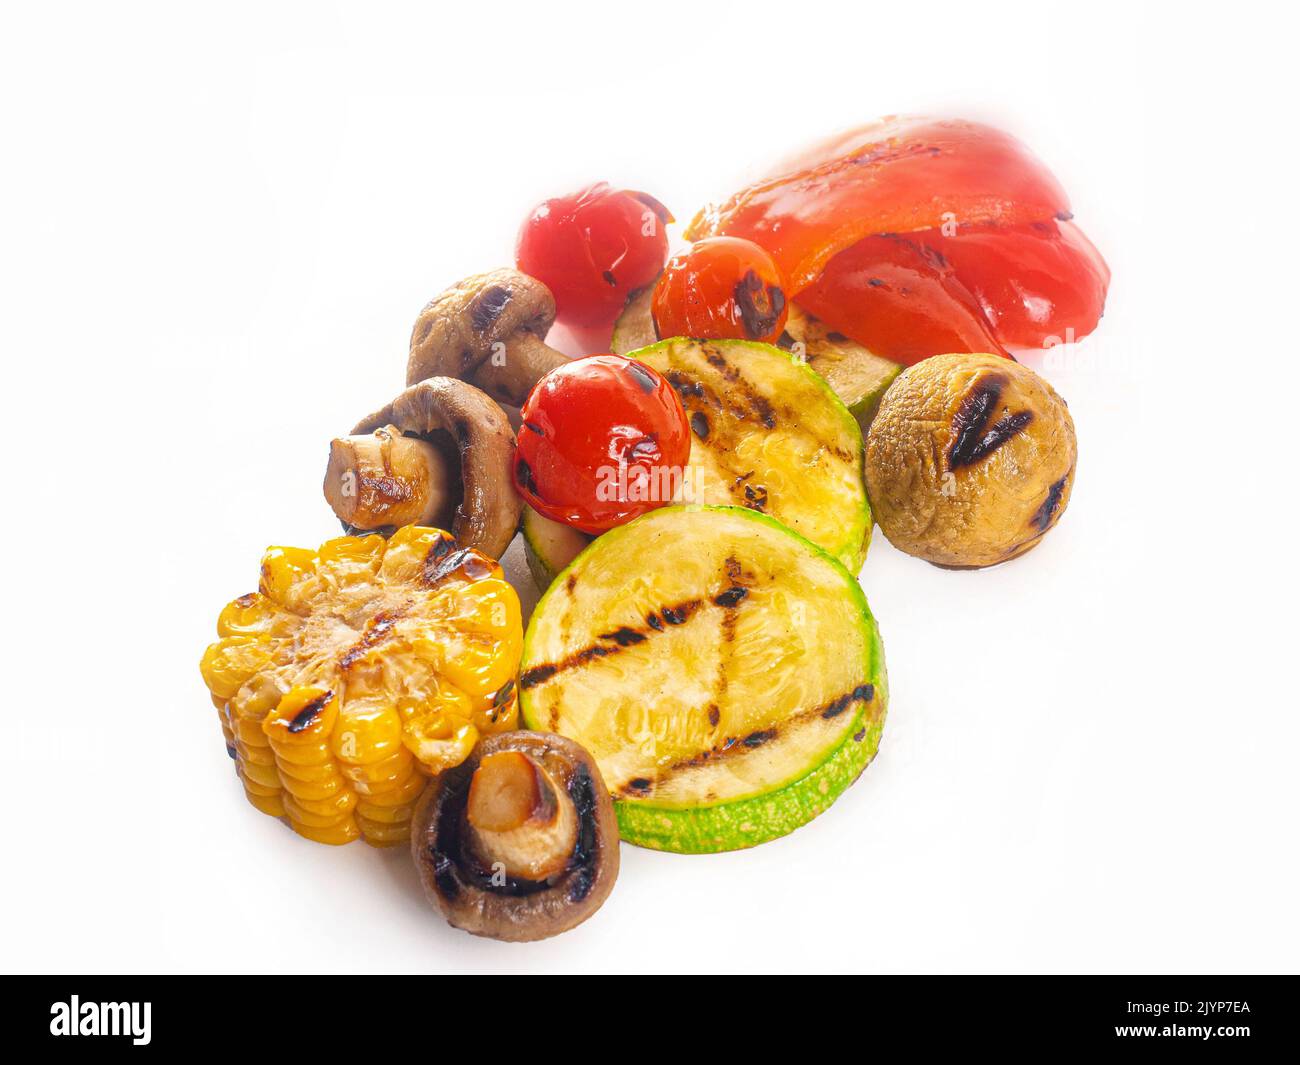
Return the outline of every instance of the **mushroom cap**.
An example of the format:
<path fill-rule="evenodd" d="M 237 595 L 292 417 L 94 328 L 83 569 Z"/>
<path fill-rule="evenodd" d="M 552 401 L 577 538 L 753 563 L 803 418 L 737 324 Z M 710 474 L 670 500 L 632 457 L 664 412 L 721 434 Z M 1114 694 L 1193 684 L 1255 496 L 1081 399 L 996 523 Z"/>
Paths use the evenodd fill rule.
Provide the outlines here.
<path fill-rule="evenodd" d="M 493 355 L 496 345 L 505 343 L 520 330 L 544 339 L 555 319 L 556 303 L 547 285 L 514 269 L 502 268 L 466 278 L 434 298 L 419 315 L 412 332 L 406 378 L 408 385 L 439 375 L 469 379 L 483 362 Z"/>
<path fill-rule="evenodd" d="M 874 517 L 894 547 L 942 566 L 965 568 L 993 565 L 1029 551 L 1053 527 L 1068 503 L 1076 467 L 1077 449 L 1074 426 L 1065 402 L 1043 378 L 1016 362 L 989 354 L 952 354 L 927 359 L 907 369 L 888 389 L 868 433 L 866 452 L 867 485 Z"/>
<path fill-rule="evenodd" d="M 412 818 L 412 852 L 427 898 L 451 925 L 477 935 L 509 941 L 530 941 L 546 938 L 571 929 L 591 916 L 603 903 L 616 881 L 619 865 L 619 836 L 612 802 L 595 761 L 585 749 L 568 738 L 545 733 L 512 730 L 483 739 L 464 763 L 439 775 L 423 795 Z M 465 810 L 472 775 L 486 755 L 508 750 L 523 752 L 543 766 L 575 805 L 578 816 L 578 842 L 566 871 L 538 883 L 507 878 L 497 886 L 462 850 Z"/>
<path fill-rule="evenodd" d="M 517 532 L 523 504 L 512 483 L 511 464 L 515 441 L 507 416 L 491 398 L 475 387 L 455 378 L 434 377 L 407 388 L 386 406 L 359 422 L 351 432 L 359 436 L 391 423 L 404 432 L 422 436 L 441 431 L 449 432 L 456 445 L 460 457 L 462 493 L 450 530 L 460 544 L 499 559 Z"/>

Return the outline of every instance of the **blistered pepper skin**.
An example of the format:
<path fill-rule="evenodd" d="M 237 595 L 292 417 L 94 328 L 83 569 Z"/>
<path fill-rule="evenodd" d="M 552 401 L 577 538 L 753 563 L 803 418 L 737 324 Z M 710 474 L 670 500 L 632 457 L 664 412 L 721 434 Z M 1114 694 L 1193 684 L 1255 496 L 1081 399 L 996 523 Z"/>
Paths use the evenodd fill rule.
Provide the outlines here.
<path fill-rule="evenodd" d="M 316 551 L 274 546 L 263 558 L 259 591 L 237 598 L 220 611 L 216 640 L 204 653 L 199 667 L 219 714 L 224 739 L 250 803 L 265 814 L 284 819 L 302 837 L 336 846 L 359 839 L 380 847 L 407 842 L 413 808 L 429 778 L 464 761 L 480 736 L 517 726 L 515 679 L 523 640 L 519 600 L 495 561 L 471 549 L 460 548 L 448 532 L 408 525 L 387 541 L 378 535 L 332 539 Z"/>

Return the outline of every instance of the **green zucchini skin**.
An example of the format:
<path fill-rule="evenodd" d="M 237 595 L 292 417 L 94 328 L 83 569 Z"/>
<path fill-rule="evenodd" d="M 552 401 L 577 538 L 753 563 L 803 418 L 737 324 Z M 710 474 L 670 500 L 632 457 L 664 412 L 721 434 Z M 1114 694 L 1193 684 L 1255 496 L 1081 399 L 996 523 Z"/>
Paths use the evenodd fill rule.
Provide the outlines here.
<path fill-rule="evenodd" d="M 558 573 L 567 567 L 594 538 L 585 533 L 546 518 L 525 503 L 521 521 L 525 558 L 531 576 L 540 591 L 545 591 Z"/>
<path fill-rule="evenodd" d="M 522 677 L 528 672 L 542 619 L 553 611 L 563 615 L 571 606 L 566 598 L 573 584 L 587 579 L 587 569 L 596 564 L 598 554 L 617 549 L 620 537 L 643 521 L 671 521 L 671 513 L 721 512 L 768 525 L 790 539 L 792 550 L 803 554 L 805 565 L 814 559 L 828 585 L 840 588 L 862 638 L 863 657 L 860 675 L 873 688 L 870 698 L 857 704 L 851 721 L 832 748 L 818 753 L 817 760 L 760 793 L 712 803 L 666 804 L 614 792 L 621 837 L 634 845 L 679 853 L 713 853 L 751 847 L 786 835 L 822 814 L 860 775 L 878 751 L 888 704 L 888 686 L 883 647 L 877 626 L 858 581 L 837 559 L 770 517 L 737 507 L 690 506 L 661 509 L 603 536 L 592 553 L 578 558 L 556 579 L 538 603 L 524 640 Z M 546 719 L 543 703 L 521 682 L 520 707 L 525 727 L 543 730 L 554 728 L 554 722 Z M 571 738 L 584 743 L 584 736 L 572 733 Z"/>

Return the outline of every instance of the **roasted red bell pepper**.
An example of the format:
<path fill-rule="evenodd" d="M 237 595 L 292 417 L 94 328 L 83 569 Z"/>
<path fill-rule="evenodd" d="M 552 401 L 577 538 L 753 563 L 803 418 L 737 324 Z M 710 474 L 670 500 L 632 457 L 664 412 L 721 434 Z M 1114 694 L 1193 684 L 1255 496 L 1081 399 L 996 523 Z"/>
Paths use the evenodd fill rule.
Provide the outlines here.
<path fill-rule="evenodd" d="M 834 330 L 852 338 L 872 351 L 907 365 L 939 353 L 977 351 L 1007 355 L 991 327 L 978 300 L 958 279 L 940 254 L 917 238 L 928 234 L 901 236 L 876 236 L 865 238 L 835 257 L 820 277 L 797 297 L 800 305 Z"/>
<path fill-rule="evenodd" d="M 696 217 L 686 234 L 692 239 L 718 234 L 746 237 L 766 248 L 782 270 L 794 300 L 832 327 L 887 357 L 906 362 L 949 351 L 991 351 L 1040 346 L 1053 336 L 1081 338 L 1094 328 L 1104 304 L 1109 272 L 1099 254 L 1072 222 L 1066 195 L 1051 173 L 1015 139 L 986 125 L 955 120 L 890 118 L 831 139 L 781 164 L 771 175 Z"/>

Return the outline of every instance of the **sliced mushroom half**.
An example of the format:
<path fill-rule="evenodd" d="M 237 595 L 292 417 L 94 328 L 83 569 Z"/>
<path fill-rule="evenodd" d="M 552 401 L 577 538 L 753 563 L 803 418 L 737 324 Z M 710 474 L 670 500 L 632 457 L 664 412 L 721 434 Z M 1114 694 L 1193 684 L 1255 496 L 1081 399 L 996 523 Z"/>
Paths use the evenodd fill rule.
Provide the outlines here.
<path fill-rule="evenodd" d="M 590 917 L 602 904 L 616 881 L 619 863 L 619 836 L 612 802 L 593 758 L 575 741 L 552 734 L 512 731 L 484 739 L 465 762 L 437 777 L 416 808 L 412 824 L 412 852 L 428 899 L 450 924 L 474 934 L 509 941 L 539 940 L 564 932 Z"/>
<path fill-rule="evenodd" d="M 466 278 L 439 295 L 423 309 L 413 328 L 407 370 L 408 385 L 436 376 L 452 376 L 471 382 L 499 401 L 516 407 L 522 405 L 532 387 L 549 371 L 569 360 L 544 342 L 556 316 L 555 299 L 545 284 L 516 270 L 504 268 Z"/>
<path fill-rule="evenodd" d="M 522 504 L 512 484 L 510 464 L 516 439 L 502 409 L 479 389 L 455 378 L 435 377 L 406 389 L 390 403 L 357 424 L 349 437 L 333 440 L 324 486 L 325 499 L 348 528 L 366 531 L 388 531 L 403 524 L 449 525 L 459 544 L 499 558 L 517 531 Z"/>

